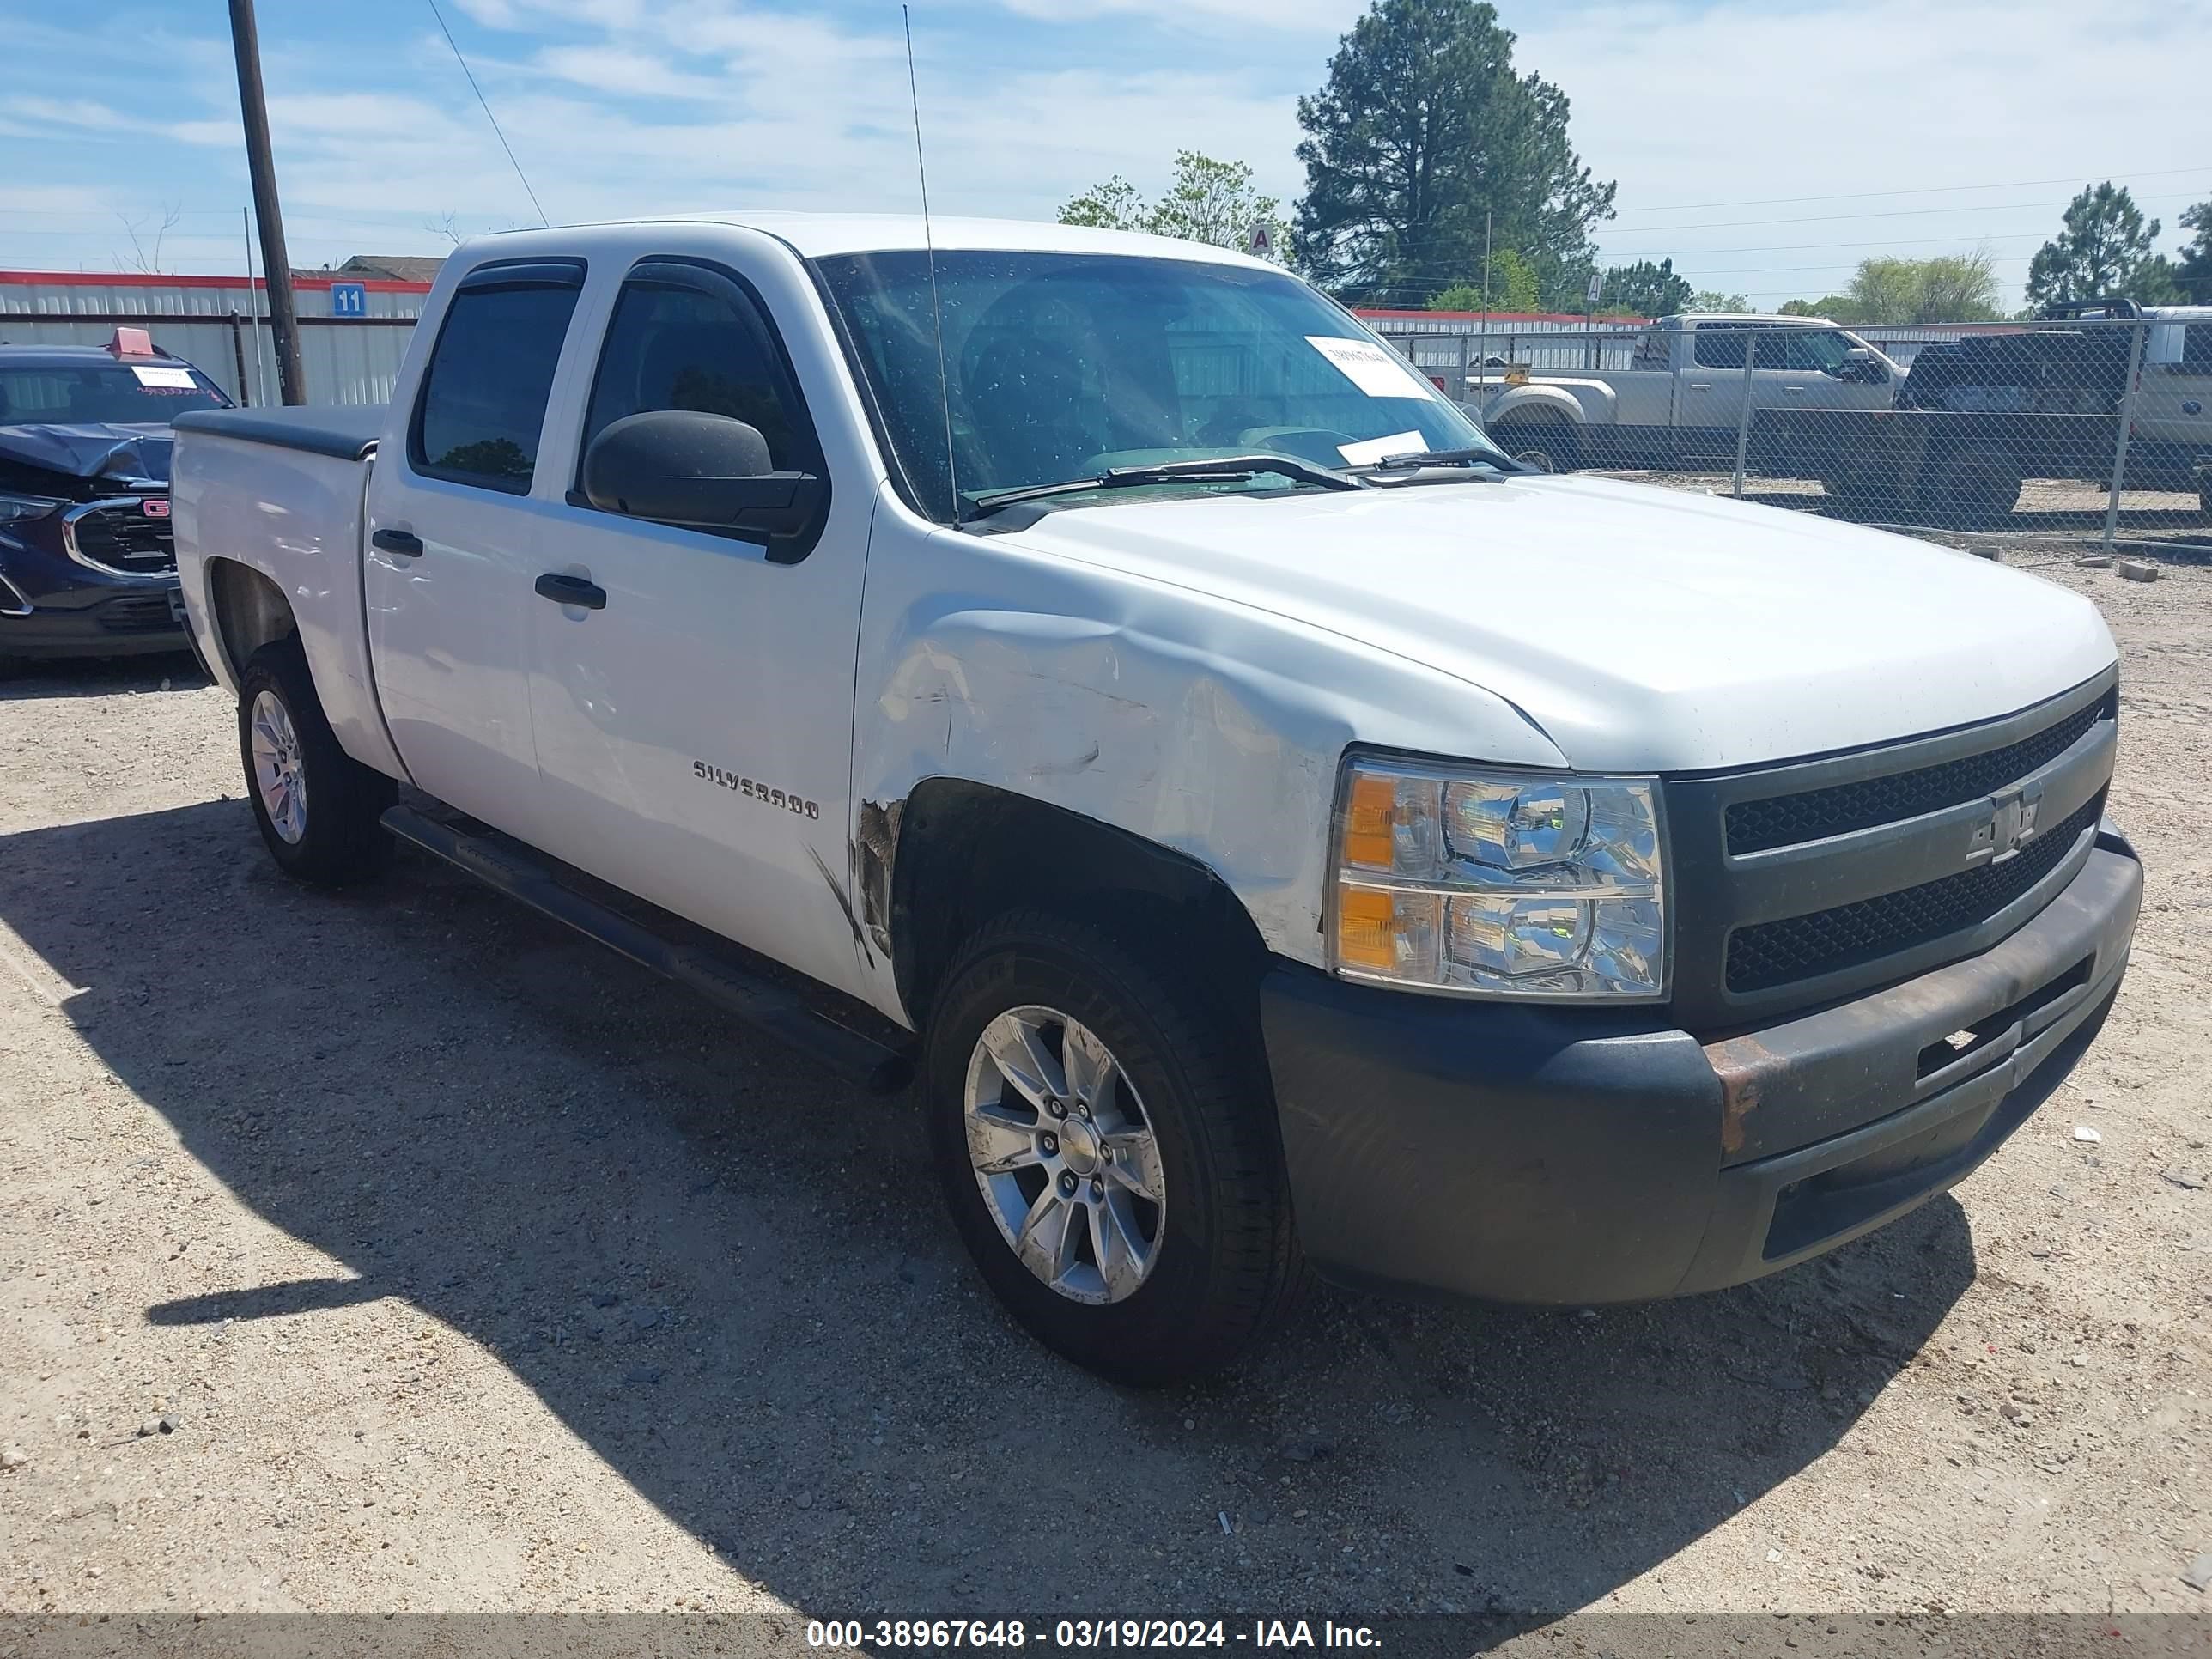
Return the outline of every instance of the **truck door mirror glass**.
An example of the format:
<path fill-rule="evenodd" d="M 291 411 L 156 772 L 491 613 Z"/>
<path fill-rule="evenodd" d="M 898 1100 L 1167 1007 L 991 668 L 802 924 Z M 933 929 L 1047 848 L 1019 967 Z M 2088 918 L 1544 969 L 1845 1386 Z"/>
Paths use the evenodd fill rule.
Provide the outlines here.
<path fill-rule="evenodd" d="M 808 526 L 823 496 L 822 479 L 811 473 L 775 470 L 768 442 L 757 428 L 733 417 L 695 410 L 655 409 L 610 422 L 591 442 L 582 466 L 582 493 L 594 509 L 690 528 L 745 532 L 769 538 L 798 534 Z"/>

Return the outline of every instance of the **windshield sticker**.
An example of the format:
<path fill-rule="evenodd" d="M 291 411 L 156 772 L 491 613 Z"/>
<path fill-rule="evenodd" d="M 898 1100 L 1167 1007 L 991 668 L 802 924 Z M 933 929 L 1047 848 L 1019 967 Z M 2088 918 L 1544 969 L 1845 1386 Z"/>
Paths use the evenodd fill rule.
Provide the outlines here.
<path fill-rule="evenodd" d="M 151 388 L 198 389 L 190 371 L 181 368 L 131 365 L 132 372 L 142 386 Z"/>
<path fill-rule="evenodd" d="M 1337 447 L 1346 465 L 1352 466 L 1370 465 L 1393 456 L 1419 453 L 1429 448 L 1428 441 L 1419 430 L 1407 431 L 1376 439 L 1339 444 Z"/>
<path fill-rule="evenodd" d="M 1305 337 L 1309 343 L 1370 398 L 1417 398 L 1427 400 L 1435 394 L 1428 383 L 1417 376 L 1407 364 L 1391 351 L 1370 341 L 1330 337 Z"/>

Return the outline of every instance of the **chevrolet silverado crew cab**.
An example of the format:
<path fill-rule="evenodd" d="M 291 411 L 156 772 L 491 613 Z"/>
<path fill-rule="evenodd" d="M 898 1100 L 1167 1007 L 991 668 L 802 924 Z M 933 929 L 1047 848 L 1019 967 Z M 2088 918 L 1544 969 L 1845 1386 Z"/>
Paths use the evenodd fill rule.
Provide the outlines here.
<path fill-rule="evenodd" d="M 143 329 L 121 328 L 108 346 L 0 345 L 0 664 L 10 659 L 130 655 L 185 650 L 171 534 L 169 487 L 170 422 L 179 413 L 228 407 L 230 400 L 198 368 L 157 349 Z"/>
<path fill-rule="evenodd" d="M 1729 501 L 1519 468 L 1351 315 L 1288 274 L 1232 252 L 1129 234 L 976 221 L 913 219 L 768 215 L 511 233 L 465 244 L 444 265 L 387 410 L 207 412 L 179 422 L 176 525 L 191 627 L 237 704 L 251 806 L 276 862 L 310 882 L 355 881 L 410 841 L 881 1088 L 914 1087 L 955 1223 L 993 1291 L 1044 1342 L 1109 1376 L 1155 1382 L 1227 1363 L 1266 1328 L 1302 1275 L 1571 1305 L 1709 1290 L 1790 1267 L 1894 1218 L 1963 1178 L 2033 1114 L 2092 1040 L 2119 987 L 2139 901 L 2138 861 L 2104 816 L 2118 709 L 2114 645 L 2092 605 L 2040 580 L 1914 540 Z"/>

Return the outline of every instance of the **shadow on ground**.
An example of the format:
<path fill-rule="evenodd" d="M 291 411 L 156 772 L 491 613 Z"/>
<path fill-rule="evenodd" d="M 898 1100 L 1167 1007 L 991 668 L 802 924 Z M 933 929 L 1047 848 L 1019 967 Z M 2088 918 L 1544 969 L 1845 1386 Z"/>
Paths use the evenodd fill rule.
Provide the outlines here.
<path fill-rule="evenodd" d="M 98 1056 L 174 1127 L 187 1151 L 271 1224 L 330 1254 L 350 1273 L 289 1285 L 243 1281 L 144 1310 L 157 1323 L 289 1316 L 302 1343 L 332 1308 L 398 1297 L 480 1342 L 641 1494 L 780 1595 L 810 1613 L 1389 1612 L 1561 1610 L 1601 1598 L 1824 1455 L 1966 1288 L 1974 1267 L 1964 1214 L 1947 1198 L 1825 1262 L 1732 1293 L 1654 1307 L 1581 1313 L 1416 1309 L 1322 1293 L 1263 1358 L 1235 1379 L 1158 1395 L 1119 1394 L 1030 1346 L 981 1292 L 941 1217 L 912 1106 L 859 1097 L 623 962 L 419 860 L 362 894 L 334 898 L 295 889 L 268 867 L 242 804 L 228 801 L 0 838 L 0 917 L 80 993 L 64 1006 Z M 436 1386 L 396 1371 L 361 1383 L 419 1415 L 441 1409 Z M 1080 1544 L 1083 1573 L 1054 1565 L 1060 1539 Z"/>
<path fill-rule="evenodd" d="M 0 657 L 0 701 L 106 696 L 137 691 L 204 688 L 211 681 L 189 651 L 181 647 L 176 652 L 113 659 L 61 659 L 51 660 L 20 660 Z"/>

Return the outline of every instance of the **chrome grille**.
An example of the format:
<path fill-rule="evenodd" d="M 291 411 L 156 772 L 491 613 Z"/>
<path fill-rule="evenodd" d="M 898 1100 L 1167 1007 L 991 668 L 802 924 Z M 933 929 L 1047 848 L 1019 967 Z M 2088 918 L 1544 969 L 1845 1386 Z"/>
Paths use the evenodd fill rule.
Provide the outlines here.
<path fill-rule="evenodd" d="M 72 558 L 91 568 L 116 574 L 155 577 L 176 570 L 173 537 L 166 496 L 102 501 L 72 508 L 63 516 L 64 544 Z M 149 504 L 155 505 L 158 517 L 145 512 Z"/>
<path fill-rule="evenodd" d="M 2041 705 L 1978 725 L 1882 746 L 1729 773 L 1669 778 L 1665 784 L 1673 878 L 1678 884 L 1671 999 L 1676 1018 L 1692 1032 L 1724 1031 L 1911 977 L 1990 946 L 2059 890 L 2089 855 L 2117 749 L 2118 675 L 2110 672 Z"/>
<path fill-rule="evenodd" d="M 1726 810 L 1727 842 L 1731 855 L 1792 845 L 1904 819 L 1973 799 L 2027 776 L 2070 748 L 2096 721 L 2116 714 L 2116 696 L 2082 708 L 2024 740 L 1938 764 L 1848 784 L 1735 803 Z"/>
<path fill-rule="evenodd" d="M 1727 985 L 1731 992 L 1756 991 L 1856 966 L 1984 923 L 2021 897 L 2058 866 L 2100 820 L 2102 793 L 2009 859 L 1854 903 L 1739 929 L 1729 937 L 1727 952 Z"/>

